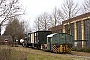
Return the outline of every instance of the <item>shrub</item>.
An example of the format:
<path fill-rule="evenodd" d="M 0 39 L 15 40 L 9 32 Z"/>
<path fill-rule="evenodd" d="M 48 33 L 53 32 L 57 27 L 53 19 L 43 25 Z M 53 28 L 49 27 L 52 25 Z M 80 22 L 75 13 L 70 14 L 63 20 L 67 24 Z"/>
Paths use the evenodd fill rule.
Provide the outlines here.
<path fill-rule="evenodd" d="M 85 52 L 86 52 L 90 53 L 90 48 L 78 48 L 80 49 L 76 48 L 73 48 L 73 51 Z"/>

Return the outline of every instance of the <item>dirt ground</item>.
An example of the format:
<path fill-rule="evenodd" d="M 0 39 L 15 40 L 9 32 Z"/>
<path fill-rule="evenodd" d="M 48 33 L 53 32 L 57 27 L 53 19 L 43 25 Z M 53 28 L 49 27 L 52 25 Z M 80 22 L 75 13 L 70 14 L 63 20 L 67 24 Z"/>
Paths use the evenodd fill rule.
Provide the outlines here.
<path fill-rule="evenodd" d="M 85 58 L 90 60 L 90 53 L 80 52 L 78 52 L 72 51 L 71 54 L 58 54 L 49 52 L 41 51 L 43 50 L 38 50 L 30 48 L 26 48 L 21 46 L 17 47 L 11 47 L 3 46 L 5 47 L 1 46 L 0 45 L 1 49 L 5 48 L 9 48 L 14 49 L 18 51 L 24 51 L 25 52 L 38 54 L 51 56 L 62 57 L 68 57 L 81 58 Z"/>

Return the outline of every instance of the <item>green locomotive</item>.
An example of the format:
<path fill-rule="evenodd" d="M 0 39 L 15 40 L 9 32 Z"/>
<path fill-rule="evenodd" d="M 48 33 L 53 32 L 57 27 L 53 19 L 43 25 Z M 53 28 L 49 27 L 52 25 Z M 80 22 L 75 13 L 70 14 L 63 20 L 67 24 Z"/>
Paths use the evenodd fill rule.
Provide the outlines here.
<path fill-rule="evenodd" d="M 59 34 L 55 33 L 53 34 L 51 34 L 47 36 L 47 50 L 50 51 L 57 53 L 67 53 L 71 52 L 74 39 L 72 38 L 74 37 L 69 34 L 65 33 L 57 33 Z"/>

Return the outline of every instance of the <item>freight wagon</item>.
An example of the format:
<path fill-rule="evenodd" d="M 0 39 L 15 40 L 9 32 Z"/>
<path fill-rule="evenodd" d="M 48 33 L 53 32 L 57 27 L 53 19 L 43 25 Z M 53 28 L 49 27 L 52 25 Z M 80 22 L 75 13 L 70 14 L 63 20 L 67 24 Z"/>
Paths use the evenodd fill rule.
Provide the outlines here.
<path fill-rule="evenodd" d="M 32 46 L 31 39 L 31 33 L 27 33 L 29 34 L 25 34 L 24 37 L 24 42 L 22 44 L 23 47 L 27 47 Z"/>
<path fill-rule="evenodd" d="M 49 31 L 35 31 L 37 32 L 29 33 L 28 33 L 26 37 L 28 38 L 25 38 L 25 40 L 23 44 L 25 45 L 23 46 L 29 47 L 29 46 L 33 48 L 41 49 L 43 48 L 41 48 L 42 46 L 42 45 L 47 43 L 47 35 L 51 34 L 53 32 Z"/>
<path fill-rule="evenodd" d="M 42 45 L 47 43 L 47 35 L 51 34 L 53 32 L 49 31 L 36 31 L 34 37 L 34 47 L 36 47 L 38 49 L 42 49 Z"/>

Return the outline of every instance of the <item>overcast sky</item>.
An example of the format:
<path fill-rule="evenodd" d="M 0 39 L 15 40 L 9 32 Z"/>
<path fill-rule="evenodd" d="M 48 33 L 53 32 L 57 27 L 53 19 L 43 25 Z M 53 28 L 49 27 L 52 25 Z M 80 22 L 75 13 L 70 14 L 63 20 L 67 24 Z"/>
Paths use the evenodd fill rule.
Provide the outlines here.
<path fill-rule="evenodd" d="M 34 22 L 35 18 L 41 14 L 43 14 L 45 12 L 51 13 L 55 7 L 60 8 L 61 4 L 65 1 L 63 0 L 20 0 L 21 3 L 26 10 L 26 14 L 24 18 L 27 20 L 29 20 L 29 23 L 32 23 L 31 25 L 33 25 L 33 20 Z M 82 0 L 73 0 L 76 2 L 82 2 Z"/>
<path fill-rule="evenodd" d="M 31 25 L 33 25 L 33 20 L 34 22 L 35 18 L 41 14 L 43 14 L 45 12 L 51 13 L 54 8 L 54 7 L 58 7 L 56 8 L 60 7 L 60 4 L 64 1 L 62 0 L 26 0 L 28 1 L 24 0 L 21 0 L 21 2 L 23 6 L 26 10 L 26 14 L 24 18 L 27 20 L 30 20 L 28 21 L 32 23 Z"/>

